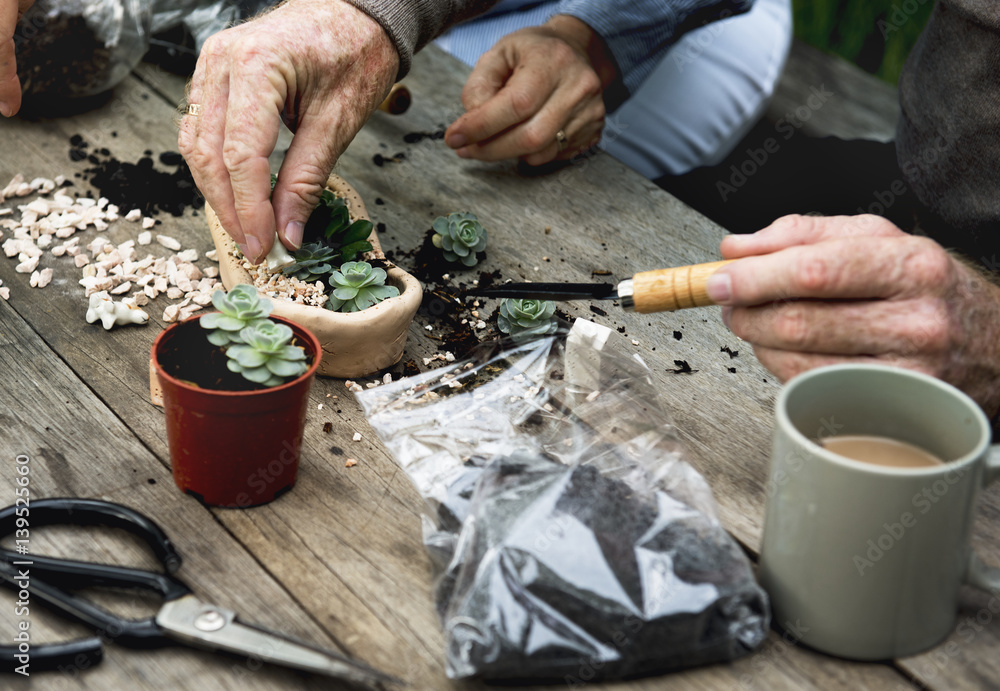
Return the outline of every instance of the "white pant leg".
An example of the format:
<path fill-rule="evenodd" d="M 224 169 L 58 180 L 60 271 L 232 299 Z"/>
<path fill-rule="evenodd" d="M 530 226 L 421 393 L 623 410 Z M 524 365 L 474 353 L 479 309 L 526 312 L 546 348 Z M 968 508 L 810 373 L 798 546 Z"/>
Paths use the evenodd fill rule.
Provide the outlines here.
<path fill-rule="evenodd" d="M 608 116 L 601 147 L 651 180 L 666 174 L 680 174 L 700 166 L 716 163 L 724 158 L 755 123 L 765 109 L 783 69 L 792 38 L 791 0 L 757 0 L 750 12 L 707 25 L 684 36 L 668 53 L 639 89 L 624 105 Z M 542 24 L 556 11 L 556 2 L 546 2 L 515 11 L 495 12 L 453 28 L 436 41 L 440 47 L 471 65 L 502 36 L 524 27 Z"/>

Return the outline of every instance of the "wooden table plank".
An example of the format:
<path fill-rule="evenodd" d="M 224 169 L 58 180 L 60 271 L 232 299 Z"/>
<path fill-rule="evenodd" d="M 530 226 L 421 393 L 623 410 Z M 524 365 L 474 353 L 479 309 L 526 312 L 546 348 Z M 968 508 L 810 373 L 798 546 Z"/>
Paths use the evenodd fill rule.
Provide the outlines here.
<path fill-rule="evenodd" d="M 148 513 L 168 532 L 185 560 L 179 574 L 203 599 L 238 611 L 248 622 L 255 622 L 330 648 L 335 644 L 309 614 L 203 507 L 177 493 L 167 469 L 48 347 L 8 303 L 0 302 L 0 379 L 3 383 L 3 411 L 0 415 L 0 473 L 6 480 L 0 487 L 0 503 L 14 503 L 14 460 L 21 454 L 29 457 L 31 499 L 58 496 L 94 497 L 119 502 Z M 319 681 L 273 667 L 258 670 L 255 662 L 178 648 L 154 651 L 133 651 L 110 645 L 105 663 L 84 673 L 70 669 L 61 674 L 5 678 L 4 688 L 58 688 L 71 678 L 76 689 L 186 688 L 192 679 L 205 680 L 198 688 L 226 689 L 321 688 Z M 138 541 L 116 531 L 35 529 L 30 534 L 30 554 L 51 553 L 80 558 L 157 567 Z M 47 614 L 40 604 L 32 601 L 28 617 L 35 644 L 82 635 L 82 628 Z M 0 629 L 11 633 L 20 617 L 15 612 L 13 595 L 4 588 L 0 608 Z M 155 612 L 155 603 L 142 600 L 126 602 L 125 613 L 135 617 Z"/>
<path fill-rule="evenodd" d="M 425 51 L 407 82 L 418 101 L 401 119 L 377 114 L 340 162 L 339 170 L 362 192 L 376 221 L 386 222 L 385 248 L 406 251 L 418 245 L 433 216 L 462 208 L 476 211 L 492 231 L 487 269 L 500 268 L 506 277 L 588 280 L 592 268 L 609 268 L 620 278 L 649 267 L 645 255 L 663 262 L 703 261 L 714 256 L 721 231 L 608 158 L 600 157 L 543 180 L 525 180 L 507 164 L 462 163 L 438 140 L 408 146 L 401 139 L 406 132 L 434 130 L 457 113 L 462 68 L 435 51 Z M 338 380 L 323 379 L 314 386 L 299 483 L 294 491 L 268 506 L 246 511 L 213 511 L 216 519 L 344 649 L 411 681 L 416 689 L 480 687 L 448 682 L 443 676 L 443 640 L 431 604 L 429 567 L 418 536 L 421 499 L 369 430 L 357 405 Z M 653 366 L 696 465 L 713 485 L 725 526 L 753 548 L 759 538 L 774 382 L 709 309 L 646 317 L 609 311 L 606 318 L 593 315 L 584 304 L 566 310 L 624 330 L 641 344 L 635 349 Z M 103 332 L 78 326 L 85 303 L 73 282 L 32 292 L 10 264 L 0 263 L 0 278 L 15 288 L 11 304 L 152 452 L 163 460 L 167 455 L 161 413 L 145 402 L 145 363 L 157 326 Z M 845 663 L 782 644 L 774 634 L 765 648 L 742 661 L 605 688 L 828 688 L 897 688 L 906 680 L 888 666 Z M 0 162 L 0 177 L 30 164 L 32 174 L 52 174 L 50 167 L 65 160 L 68 134 L 110 132 L 102 123 L 115 121 L 107 109 L 71 120 L 29 125 L 15 121 L 0 126 L 13 148 Z M 173 148 L 174 132 L 165 126 L 171 106 L 141 98 L 150 92 L 147 84 L 130 81 L 118 90 L 122 103 L 143 105 L 109 146 L 123 160 L 147 147 L 158 151 Z M 164 218 L 163 231 L 202 251 L 210 246 L 202 217 Z M 436 351 L 437 343 L 426 337 L 424 314 L 411 330 L 406 356 L 419 359 Z M 371 155 L 407 151 L 405 162 L 376 167 Z M 197 506 L 163 480 L 156 485 L 181 507 Z M 667 374 L 675 359 L 687 359 L 698 374 Z M 175 97 L 181 81 L 165 78 L 157 90 Z M 137 677 L 149 668 L 123 654 L 120 659 Z M 332 446 L 361 461 L 348 471 Z M 132 683 L 139 688 L 158 688 L 155 678 Z M 73 278 L 78 273 L 67 263 L 56 273 Z M 512 211 L 510 200 L 524 198 L 524 211 Z M 734 360 L 720 350 L 725 345 L 741 352 Z M 356 429 L 366 438 L 358 444 L 349 440 Z M 149 310 L 157 322 L 163 303 Z M 323 422 L 331 422 L 332 433 L 322 432 Z M 678 342 L 670 335 L 674 329 L 684 334 Z"/>

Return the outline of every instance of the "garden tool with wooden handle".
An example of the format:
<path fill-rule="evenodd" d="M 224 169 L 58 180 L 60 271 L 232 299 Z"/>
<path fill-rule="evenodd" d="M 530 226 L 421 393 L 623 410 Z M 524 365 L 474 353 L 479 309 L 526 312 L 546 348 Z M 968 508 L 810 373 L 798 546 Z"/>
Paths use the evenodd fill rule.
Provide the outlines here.
<path fill-rule="evenodd" d="M 623 309 L 642 313 L 661 312 L 715 304 L 709 297 L 705 288 L 708 277 L 734 260 L 725 260 L 716 262 L 641 272 L 615 285 L 608 283 L 508 283 L 469 291 L 486 297 L 542 299 L 560 301 L 584 299 L 601 300 L 618 300 Z"/>

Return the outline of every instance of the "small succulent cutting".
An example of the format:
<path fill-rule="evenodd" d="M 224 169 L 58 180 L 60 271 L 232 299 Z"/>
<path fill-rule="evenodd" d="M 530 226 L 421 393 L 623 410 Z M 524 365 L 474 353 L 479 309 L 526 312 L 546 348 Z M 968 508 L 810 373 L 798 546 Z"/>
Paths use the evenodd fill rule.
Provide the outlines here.
<path fill-rule="evenodd" d="M 487 243 L 487 232 L 474 214 L 466 212 L 450 213 L 447 217 L 439 217 L 433 222 L 432 227 L 435 233 L 432 237 L 433 245 L 441 249 L 446 260 L 453 262 L 459 262 L 468 267 L 474 266 L 479 262 L 475 254 L 484 250 Z"/>
<path fill-rule="evenodd" d="M 260 296 L 254 287 L 246 284 L 238 284 L 227 293 L 217 290 L 212 296 L 212 303 L 219 312 L 204 315 L 200 321 L 201 327 L 211 330 L 207 337 L 211 344 L 223 347 L 231 343 L 242 343 L 239 335 L 242 329 L 268 320 L 272 307 L 270 301 Z"/>
<path fill-rule="evenodd" d="M 332 272 L 330 279 L 331 295 L 326 305 L 327 309 L 344 312 L 354 312 L 363 310 L 388 298 L 398 296 L 400 291 L 395 287 L 384 285 L 387 275 L 385 270 L 363 261 L 349 262 L 343 264 L 338 271 Z"/>
<path fill-rule="evenodd" d="M 262 320 L 241 330 L 238 335 L 242 343 L 235 343 L 229 346 L 226 351 L 228 370 L 240 374 L 247 380 L 270 387 L 279 385 L 291 378 L 300 376 L 308 370 L 305 353 L 302 348 L 290 344 L 294 334 L 290 327 L 267 320 Z"/>
<path fill-rule="evenodd" d="M 293 253 L 294 263 L 282 269 L 283 273 L 308 282 L 312 282 L 320 279 L 333 271 L 333 265 L 341 255 L 339 251 L 316 241 L 315 243 L 304 243 L 301 248 Z"/>
<path fill-rule="evenodd" d="M 558 328 L 558 324 L 554 317 L 555 303 L 549 300 L 504 298 L 501 302 L 498 318 L 498 326 L 501 331 L 508 334 L 517 341 L 525 340 L 534 336 L 552 333 Z"/>
<path fill-rule="evenodd" d="M 321 193 L 320 200 L 307 221 L 304 236 L 308 238 L 319 238 L 312 242 L 304 243 L 301 248 L 288 255 L 277 239 L 272 251 L 281 256 L 268 256 L 268 266 L 273 271 L 281 270 L 285 274 L 310 282 L 321 279 L 340 263 L 353 260 L 361 253 L 371 251 L 373 247 L 367 239 L 371 234 L 374 225 L 369 221 L 362 219 L 352 222 L 346 201 L 325 188 Z M 271 184 L 272 190 L 278 178 L 272 174 Z"/>

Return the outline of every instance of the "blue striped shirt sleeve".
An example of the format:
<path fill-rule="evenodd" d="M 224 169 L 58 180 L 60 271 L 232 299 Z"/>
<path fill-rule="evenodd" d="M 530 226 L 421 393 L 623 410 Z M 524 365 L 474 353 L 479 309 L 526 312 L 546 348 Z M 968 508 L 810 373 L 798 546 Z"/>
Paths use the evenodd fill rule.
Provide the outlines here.
<path fill-rule="evenodd" d="M 616 61 L 625 86 L 630 94 L 634 93 L 671 46 L 686 32 L 709 22 L 747 12 L 753 4 L 753 0 L 632 0 L 628 2 L 608 0 L 560 0 L 557 13 L 572 16 L 584 22 L 603 38 Z"/>

